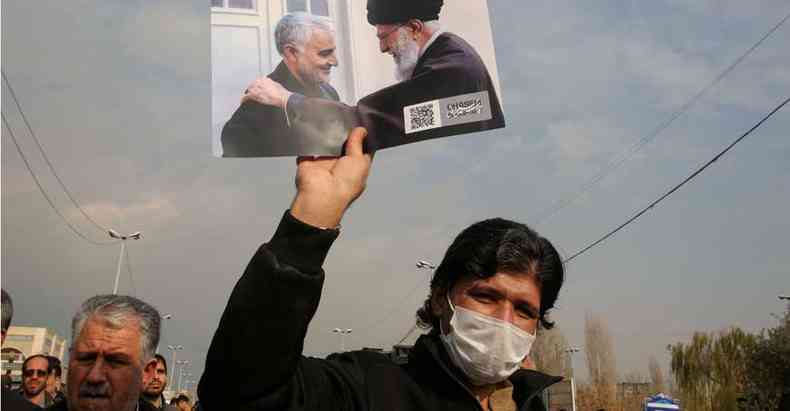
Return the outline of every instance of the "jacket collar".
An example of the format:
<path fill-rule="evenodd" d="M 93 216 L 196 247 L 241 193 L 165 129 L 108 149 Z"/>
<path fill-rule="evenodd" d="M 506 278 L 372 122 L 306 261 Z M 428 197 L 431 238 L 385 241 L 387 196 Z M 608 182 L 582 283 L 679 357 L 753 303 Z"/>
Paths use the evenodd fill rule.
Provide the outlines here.
<path fill-rule="evenodd" d="M 273 80 L 277 81 L 279 83 L 289 91 L 299 93 L 309 97 L 326 97 L 326 93 L 323 89 L 322 85 L 315 87 L 305 87 L 291 72 L 287 65 L 282 60 L 275 69 L 269 76 Z"/>
<path fill-rule="evenodd" d="M 437 333 L 432 331 L 419 337 L 413 348 L 409 358 L 409 364 L 414 367 L 416 371 L 441 378 L 438 374 L 443 374 L 445 379 L 470 395 L 470 399 L 475 400 L 474 395 L 464 383 L 463 373 L 452 363 Z M 520 409 L 537 395 L 550 386 L 562 380 L 562 377 L 552 376 L 533 370 L 521 369 L 508 378 L 513 387 L 513 397 L 519 409 Z"/>

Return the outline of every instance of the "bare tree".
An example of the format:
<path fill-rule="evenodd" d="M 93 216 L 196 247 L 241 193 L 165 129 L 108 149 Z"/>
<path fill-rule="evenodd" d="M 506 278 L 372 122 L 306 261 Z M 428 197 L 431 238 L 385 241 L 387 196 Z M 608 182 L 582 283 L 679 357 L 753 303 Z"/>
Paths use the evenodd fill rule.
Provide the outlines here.
<path fill-rule="evenodd" d="M 648 361 L 648 367 L 650 379 L 654 393 L 658 393 L 665 392 L 665 388 L 664 377 L 662 370 L 655 356 L 651 355 Z"/>
<path fill-rule="evenodd" d="M 588 312 L 585 317 L 585 351 L 591 387 L 594 392 L 597 402 L 596 407 L 605 408 L 612 408 L 616 401 L 616 362 L 612 339 L 608 329 L 603 319 Z"/>

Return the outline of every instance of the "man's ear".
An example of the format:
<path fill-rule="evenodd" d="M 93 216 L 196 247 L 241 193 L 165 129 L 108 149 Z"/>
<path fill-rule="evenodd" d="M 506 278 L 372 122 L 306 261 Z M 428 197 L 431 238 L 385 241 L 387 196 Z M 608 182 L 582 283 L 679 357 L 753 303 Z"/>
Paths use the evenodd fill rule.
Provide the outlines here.
<path fill-rule="evenodd" d="M 295 62 L 297 55 L 299 51 L 294 45 L 288 44 L 286 44 L 283 50 L 284 54 L 284 58 L 290 61 Z"/>
<path fill-rule="evenodd" d="M 417 19 L 412 19 L 406 24 L 412 31 L 414 39 L 417 40 L 422 34 L 425 27 L 425 26 L 423 22 Z"/>
<path fill-rule="evenodd" d="M 446 291 L 436 290 L 437 291 L 432 293 L 430 301 L 431 313 L 435 316 L 440 318 L 445 314 L 443 313 L 447 310 Z"/>

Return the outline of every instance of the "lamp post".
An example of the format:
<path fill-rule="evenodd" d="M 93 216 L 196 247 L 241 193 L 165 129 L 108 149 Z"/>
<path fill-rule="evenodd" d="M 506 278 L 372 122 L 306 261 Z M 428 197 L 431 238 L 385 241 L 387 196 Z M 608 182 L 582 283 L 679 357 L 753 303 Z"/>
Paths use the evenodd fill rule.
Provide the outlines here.
<path fill-rule="evenodd" d="M 163 335 L 164 335 L 164 328 L 165 322 L 173 317 L 172 314 L 169 314 L 169 313 L 162 316 L 161 317 L 162 320 L 160 330 L 160 340 L 156 348 L 156 353 L 159 353 L 159 343 L 161 343 Z"/>
<path fill-rule="evenodd" d="M 181 372 L 179 376 L 178 390 L 179 392 L 182 391 L 182 383 L 181 385 L 182 380 L 185 380 L 194 375 L 191 373 L 184 373 L 184 368 L 186 367 L 182 367 Z"/>
<path fill-rule="evenodd" d="M 175 378 L 175 369 L 177 364 L 176 361 L 176 351 L 183 350 L 184 347 L 181 345 L 168 345 L 167 348 L 172 351 L 171 362 L 171 369 L 172 373 L 168 385 L 172 388 Z"/>
<path fill-rule="evenodd" d="M 137 232 L 127 235 L 121 235 L 116 230 L 111 229 L 107 231 L 111 238 L 121 240 L 121 249 L 118 261 L 117 270 L 114 285 L 113 292 L 114 296 L 118 291 L 120 276 L 122 261 L 125 250 L 126 240 L 138 240 L 142 238 L 141 232 Z"/>
<path fill-rule="evenodd" d="M 569 347 L 564 351 L 568 354 L 570 365 L 571 378 L 570 379 L 571 387 L 571 391 L 572 411 L 576 411 L 575 387 L 573 365 L 573 354 L 579 352 L 581 348 L 575 347 Z"/>
<path fill-rule="evenodd" d="M 181 383 L 182 378 L 184 370 L 190 362 L 187 360 L 182 360 L 184 361 L 179 361 L 178 364 L 182 365 L 182 366 L 179 372 L 179 376 L 177 386 L 177 391 L 180 391 Z"/>
<path fill-rule="evenodd" d="M 790 301 L 790 296 L 784 295 L 779 295 L 778 298 L 779 300 Z"/>
<path fill-rule="evenodd" d="M 352 333 L 353 330 L 349 328 L 344 329 L 338 328 L 334 328 L 332 332 L 340 335 L 341 343 L 341 352 L 345 352 L 345 336 Z"/>
<path fill-rule="evenodd" d="M 416 262 L 416 267 L 422 269 L 426 269 L 435 270 L 437 267 L 433 264 L 427 261 L 424 260 L 420 260 Z"/>

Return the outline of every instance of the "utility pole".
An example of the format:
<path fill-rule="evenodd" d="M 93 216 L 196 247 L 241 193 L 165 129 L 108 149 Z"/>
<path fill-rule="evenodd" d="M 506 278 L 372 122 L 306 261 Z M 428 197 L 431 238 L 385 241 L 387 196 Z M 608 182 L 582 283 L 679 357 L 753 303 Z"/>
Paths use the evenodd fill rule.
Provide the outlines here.
<path fill-rule="evenodd" d="M 172 314 L 166 314 L 160 317 L 162 321 L 161 323 L 160 334 L 160 344 L 163 339 L 165 324 L 165 322 L 173 317 Z M 156 351 L 154 352 L 159 353 L 159 344 L 157 344 Z"/>
<path fill-rule="evenodd" d="M 341 352 L 345 352 L 346 349 L 345 344 L 345 339 L 346 335 L 351 334 L 353 330 L 349 328 L 344 329 L 338 328 L 334 328 L 332 332 L 340 335 L 341 343 Z"/>
<path fill-rule="evenodd" d="M 168 349 L 172 351 L 170 371 L 171 371 L 170 381 L 169 381 L 168 385 L 172 390 L 175 379 L 175 369 L 177 364 L 176 361 L 176 351 L 183 350 L 184 347 L 181 345 L 167 345 Z"/>
<path fill-rule="evenodd" d="M 138 240 L 142 238 L 141 232 L 136 232 L 132 234 L 126 235 L 121 235 L 116 231 L 112 229 L 107 231 L 111 238 L 121 240 L 121 249 L 118 261 L 113 291 L 113 294 L 116 295 L 118 291 L 122 261 L 125 249 L 126 240 Z"/>
<path fill-rule="evenodd" d="M 576 399 L 574 375 L 573 364 L 573 354 L 579 352 L 581 348 L 575 347 L 570 347 L 564 351 L 568 354 L 570 364 L 571 376 L 570 380 L 571 386 L 571 391 L 572 411 L 576 411 Z"/>

